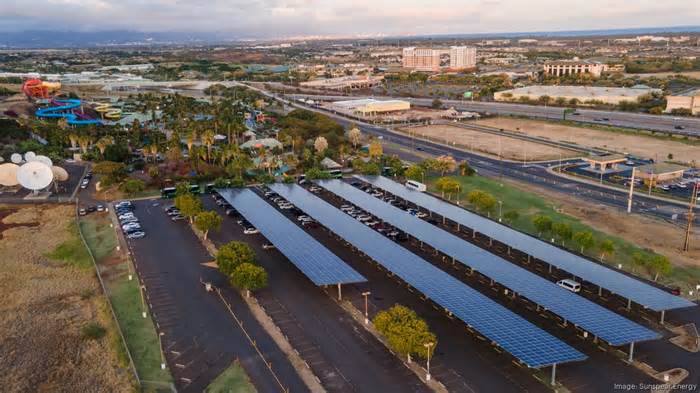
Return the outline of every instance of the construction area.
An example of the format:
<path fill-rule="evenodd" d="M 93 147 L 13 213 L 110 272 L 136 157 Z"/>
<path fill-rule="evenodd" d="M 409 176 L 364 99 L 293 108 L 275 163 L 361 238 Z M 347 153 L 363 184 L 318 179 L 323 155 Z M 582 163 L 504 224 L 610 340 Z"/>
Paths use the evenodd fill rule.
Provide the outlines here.
<path fill-rule="evenodd" d="M 474 124 L 523 133 L 529 136 L 546 138 L 555 141 L 565 141 L 592 148 L 599 148 L 646 158 L 655 158 L 659 161 L 666 160 L 671 153 L 673 161 L 691 164 L 700 160 L 698 153 L 698 146 L 680 141 L 659 138 L 637 133 L 614 132 L 581 127 L 577 127 L 543 121 L 503 117 L 494 117 L 477 120 Z"/>
<path fill-rule="evenodd" d="M 519 161 L 539 161 L 565 159 L 581 156 L 581 153 L 576 151 L 515 138 L 508 136 L 459 127 L 447 124 L 433 124 L 435 125 L 399 128 L 394 129 L 403 133 L 422 139 L 427 139 L 441 143 L 458 146 L 470 151 L 483 153 L 506 160 Z"/>

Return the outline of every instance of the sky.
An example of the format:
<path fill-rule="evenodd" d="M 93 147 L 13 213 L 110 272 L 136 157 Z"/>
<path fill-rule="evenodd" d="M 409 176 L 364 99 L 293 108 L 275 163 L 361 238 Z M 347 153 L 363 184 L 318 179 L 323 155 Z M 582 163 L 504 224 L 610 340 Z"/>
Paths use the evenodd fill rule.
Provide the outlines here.
<path fill-rule="evenodd" d="M 232 38 L 278 38 L 298 36 L 417 35 L 576 30 L 684 26 L 698 25 L 700 20 L 700 0 L 430 0 L 117 0 L 0 0 L 0 31 L 48 30 L 85 31 L 125 30 L 151 32 L 186 32 L 230 34 Z"/>

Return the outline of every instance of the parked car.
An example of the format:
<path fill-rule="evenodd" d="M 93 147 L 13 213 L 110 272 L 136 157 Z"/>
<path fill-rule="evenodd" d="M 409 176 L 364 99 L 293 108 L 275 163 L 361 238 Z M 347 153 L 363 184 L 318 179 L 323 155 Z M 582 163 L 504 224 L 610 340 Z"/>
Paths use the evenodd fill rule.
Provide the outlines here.
<path fill-rule="evenodd" d="M 119 220 L 123 220 L 123 219 L 135 217 L 133 214 L 134 213 L 125 213 L 125 214 L 118 216 Z"/>
<path fill-rule="evenodd" d="M 88 213 L 87 212 L 85 208 L 80 208 L 78 212 L 78 213 L 80 216 L 84 216 Z"/>
<path fill-rule="evenodd" d="M 180 215 L 175 215 L 171 217 L 171 220 L 174 221 L 184 220 L 185 218 L 184 216 Z"/>
<path fill-rule="evenodd" d="M 275 249 L 275 246 L 273 244 L 269 243 L 264 243 L 262 246 L 263 249 L 266 250 Z"/>
<path fill-rule="evenodd" d="M 104 212 L 105 210 L 105 209 L 104 205 L 99 204 L 96 208 L 98 212 Z"/>
<path fill-rule="evenodd" d="M 133 230 L 136 229 L 141 229 L 141 225 L 138 223 L 130 223 L 122 226 L 122 230 L 127 231 Z"/>
<path fill-rule="evenodd" d="M 145 236 L 145 232 L 141 231 L 136 231 L 138 232 L 131 233 L 126 236 L 130 239 L 137 239 L 142 238 Z"/>
<path fill-rule="evenodd" d="M 138 218 L 134 217 L 130 217 L 132 218 L 127 218 L 120 220 L 120 222 L 122 225 L 124 224 L 138 222 Z"/>
<path fill-rule="evenodd" d="M 245 234 L 255 234 L 259 233 L 259 230 L 257 228 L 253 227 L 246 227 L 243 232 Z"/>
<path fill-rule="evenodd" d="M 581 288 L 581 284 L 573 280 L 569 279 L 558 280 L 557 284 L 561 287 L 570 291 L 576 293 L 580 292 Z"/>
<path fill-rule="evenodd" d="M 314 228 L 318 227 L 318 223 L 316 221 L 310 220 L 312 221 L 303 221 L 302 220 L 301 225 L 305 227 Z"/>

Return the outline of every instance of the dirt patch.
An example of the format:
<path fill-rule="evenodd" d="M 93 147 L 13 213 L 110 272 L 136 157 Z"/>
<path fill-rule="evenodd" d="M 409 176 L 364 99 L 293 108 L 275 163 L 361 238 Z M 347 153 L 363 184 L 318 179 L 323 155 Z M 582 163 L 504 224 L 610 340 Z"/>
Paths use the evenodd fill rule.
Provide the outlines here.
<path fill-rule="evenodd" d="M 496 157 L 500 155 L 503 159 L 519 161 L 533 161 L 550 160 L 580 156 L 580 154 L 573 151 L 510 137 L 504 136 L 448 125 L 432 125 L 430 126 L 414 127 L 398 130 L 404 133 L 423 137 L 443 143 L 455 143 L 470 151 L 482 152 Z"/>
<path fill-rule="evenodd" d="M 98 284 L 92 271 L 81 270 L 61 262 L 53 261 L 45 256 L 74 235 L 68 229 L 73 217 L 73 206 L 29 206 L 15 209 L 2 221 L 16 226 L 4 230 L 0 246 L 0 296 L 3 300 L 0 304 L 0 344 L 3 354 L 0 358 L 3 392 L 128 392 L 131 388 L 127 370 L 121 366 L 110 346 L 113 331 L 100 339 L 92 340 L 83 338 L 81 329 L 89 323 L 97 323 L 108 328 L 112 323 L 104 300 L 100 295 Z"/>
<path fill-rule="evenodd" d="M 604 232 L 612 234 L 642 247 L 650 249 L 658 253 L 668 256 L 672 263 L 676 265 L 695 266 L 700 266 L 700 248 L 695 247 L 685 254 L 681 249 L 685 229 L 663 221 L 635 214 L 629 215 L 609 206 L 601 205 L 593 205 L 586 202 L 577 202 L 568 195 L 554 192 L 523 183 L 503 180 L 505 182 L 525 191 L 545 196 L 562 208 L 564 213 L 578 218 L 585 223 Z"/>
<path fill-rule="evenodd" d="M 656 158 L 660 161 L 666 160 L 669 154 L 673 155 L 673 160 L 686 162 L 699 161 L 700 157 L 700 147 L 670 140 L 666 140 L 640 134 L 631 135 L 619 132 L 606 131 L 580 127 L 576 127 L 542 121 L 510 118 L 489 118 L 476 121 L 477 124 L 521 132 L 530 135 L 548 138 L 555 141 L 562 141 L 573 142 L 579 145 L 583 146 L 607 149 L 622 153 L 627 153 L 648 158 Z"/>
<path fill-rule="evenodd" d="M 28 221 L 24 220 L 19 222 L 12 222 L 14 218 L 8 220 L 7 217 L 12 215 L 13 217 L 16 210 L 12 209 L 0 209 L 0 239 L 2 239 L 4 234 L 5 230 L 16 227 L 36 227 L 40 224 L 35 221 Z"/>

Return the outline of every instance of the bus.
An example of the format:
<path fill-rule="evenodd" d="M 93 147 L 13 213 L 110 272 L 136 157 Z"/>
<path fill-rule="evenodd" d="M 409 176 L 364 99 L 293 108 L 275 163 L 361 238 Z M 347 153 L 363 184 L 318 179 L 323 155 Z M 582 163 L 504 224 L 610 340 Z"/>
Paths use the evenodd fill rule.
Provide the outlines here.
<path fill-rule="evenodd" d="M 331 178 L 338 179 L 342 179 L 343 175 L 342 171 L 338 169 L 334 170 L 331 170 L 327 171 Z"/>
<path fill-rule="evenodd" d="M 176 191 L 177 191 L 175 187 L 166 187 L 161 190 L 161 198 L 164 199 L 170 199 L 175 197 L 176 195 Z"/>
<path fill-rule="evenodd" d="M 405 184 L 407 188 L 422 192 L 425 192 L 427 189 L 426 185 L 422 183 L 412 180 L 407 180 Z"/>

